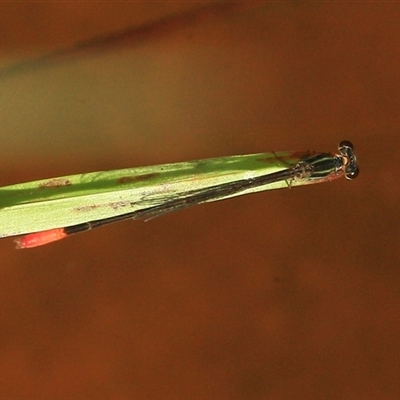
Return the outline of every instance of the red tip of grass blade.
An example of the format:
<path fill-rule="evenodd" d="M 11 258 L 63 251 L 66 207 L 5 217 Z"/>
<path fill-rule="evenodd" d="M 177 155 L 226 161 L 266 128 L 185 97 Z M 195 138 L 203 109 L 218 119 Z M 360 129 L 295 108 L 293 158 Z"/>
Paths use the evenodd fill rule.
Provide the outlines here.
<path fill-rule="evenodd" d="M 58 228 L 54 229 L 28 234 L 14 240 L 16 244 L 16 248 L 19 249 L 31 248 L 44 245 L 64 238 L 68 235 L 65 232 L 64 228 Z"/>

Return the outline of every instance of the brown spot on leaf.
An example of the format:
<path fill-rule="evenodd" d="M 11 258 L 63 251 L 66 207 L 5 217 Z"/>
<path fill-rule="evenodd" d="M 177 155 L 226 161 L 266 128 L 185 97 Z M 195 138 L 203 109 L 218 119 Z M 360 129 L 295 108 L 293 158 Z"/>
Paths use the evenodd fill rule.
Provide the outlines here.
<path fill-rule="evenodd" d="M 87 212 L 95 209 L 99 207 L 96 205 L 88 205 L 86 206 L 82 206 L 74 208 L 74 211 L 81 212 Z"/>
<path fill-rule="evenodd" d="M 138 175 L 130 176 L 125 176 L 118 179 L 117 180 L 118 183 L 121 184 L 125 184 L 135 182 L 145 181 L 150 179 L 154 177 L 159 175 L 159 173 L 151 173 L 149 174 Z"/>
<path fill-rule="evenodd" d="M 70 186 L 72 185 L 71 181 L 67 179 L 55 178 L 39 184 L 39 189 L 56 188 L 58 188 L 66 186 Z"/>
<path fill-rule="evenodd" d="M 119 209 L 124 207 L 131 206 L 131 203 L 128 201 L 119 201 L 117 202 L 113 202 L 98 204 L 93 204 L 82 206 L 75 207 L 74 210 L 76 212 L 83 213 L 92 211 L 96 209 L 103 208 L 111 208 L 115 210 Z"/>

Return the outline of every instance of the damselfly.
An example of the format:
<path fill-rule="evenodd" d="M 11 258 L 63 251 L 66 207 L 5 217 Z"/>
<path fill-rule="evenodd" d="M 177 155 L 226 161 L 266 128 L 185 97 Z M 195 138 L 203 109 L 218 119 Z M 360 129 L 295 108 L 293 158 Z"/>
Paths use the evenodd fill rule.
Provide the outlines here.
<path fill-rule="evenodd" d="M 337 154 L 312 152 L 275 152 L 233 156 L 177 163 L 74 175 L 13 185 L 0 188 L 0 237 L 25 235 L 16 239 L 17 248 L 30 248 L 46 244 L 74 234 L 127 219 L 149 219 L 167 213 L 200 204 L 265 190 L 285 188 L 332 181 L 344 176 L 348 179 L 353 179 L 359 174 L 352 143 L 343 140 L 339 145 Z"/>

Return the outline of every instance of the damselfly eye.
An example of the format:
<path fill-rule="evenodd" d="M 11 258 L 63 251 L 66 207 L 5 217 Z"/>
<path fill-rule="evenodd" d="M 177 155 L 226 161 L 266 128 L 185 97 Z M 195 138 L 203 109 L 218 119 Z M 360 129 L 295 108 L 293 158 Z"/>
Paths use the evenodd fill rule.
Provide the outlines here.
<path fill-rule="evenodd" d="M 354 146 L 353 145 L 350 141 L 344 140 L 345 141 L 341 141 L 339 145 L 339 148 L 346 147 L 351 148 L 349 149 L 354 150 Z"/>
<path fill-rule="evenodd" d="M 346 179 L 351 180 L 355 179 L 358 175 L 359 173 L 359 169 L 356 165 L 354 168 L 349 171 L 346 171 L 345 174 Z"/>

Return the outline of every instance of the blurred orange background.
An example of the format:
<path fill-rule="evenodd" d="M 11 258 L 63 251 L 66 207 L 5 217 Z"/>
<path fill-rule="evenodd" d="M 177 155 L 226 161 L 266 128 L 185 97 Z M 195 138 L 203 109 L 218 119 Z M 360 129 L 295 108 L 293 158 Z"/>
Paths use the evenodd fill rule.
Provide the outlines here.
<path fill-rule="evenodd" d="M 197 207 L 152 220 L 117 224 L 33 250 L 16 251 L 10 238 L 1 241 L 0 296 L 0 399 L 399 399 L 400 353 L 399 188 L 396 176 L 399 138 L 400 56 L 400 5 L 396 2 L 115 2 L 34 2 L 0 4 L 0 100 L 2 185 L 55 176 L 237 154 L 284 150 L 334 151 L 343 138 L 354 142 L 361 172 L 355 181 L 340 180 L 329 184 L 261 193 Z"/>

